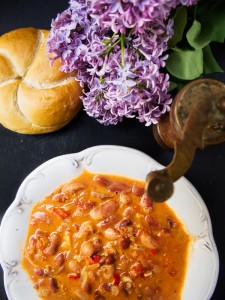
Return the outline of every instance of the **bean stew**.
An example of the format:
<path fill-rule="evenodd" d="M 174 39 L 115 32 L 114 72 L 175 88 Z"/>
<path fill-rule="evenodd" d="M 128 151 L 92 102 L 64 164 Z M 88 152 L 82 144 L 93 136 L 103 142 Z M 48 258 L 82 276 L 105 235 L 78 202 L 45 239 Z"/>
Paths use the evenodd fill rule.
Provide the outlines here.
<path fill-rule="evenodd" d="M 29 275 L 40 299 L 53 300 L 87 300 L 91 299 L 100 300 L 109 299 L 170 300 L 181 300 L 182 288 L 184 282 L 187 263 L 190 238 L 180 221 L 166 203 L 153 203 L 146 195 L 144 191 L 144 182 L 113 175 L 102 175 L 94 174 L 84 171 L 80 176 L 68 182 L 63 184 L 43 200 L 34 206 L 30 217 L 25 248 L 23 254 L 23 266 Z"/>

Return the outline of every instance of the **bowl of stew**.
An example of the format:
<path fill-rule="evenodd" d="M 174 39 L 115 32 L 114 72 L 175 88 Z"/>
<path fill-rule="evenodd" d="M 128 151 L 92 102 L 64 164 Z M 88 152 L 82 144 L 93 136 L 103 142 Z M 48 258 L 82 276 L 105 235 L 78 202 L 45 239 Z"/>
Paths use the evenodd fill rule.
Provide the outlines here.
<path fill-rule="evenodd" d="M 183 177 L 175 183 L 174 195 L 165 203 L 154 203 L 145 195 L 144 184 L 146 175 L 151 171 L 162 168 L 154 159 L 139 151 L 125 147 L 107 145 L 89 148 L 78 153 L 59 156 L 44 163 L 28 175 L 21 185 L 13 202 L 4 215 L 0 230 L 0 260 L 4 273 L 4 282 L 7 295 L 10 300 L 33 300 L 44 299 L 48 300 L 93 299 L 100 300 L 109 299 L 186 300 L 207 300 L 212 296 L 217 282 L 219 267 L 219 258 L 213 235 L 210 217 L 204 201 L 190 182 Z"/>

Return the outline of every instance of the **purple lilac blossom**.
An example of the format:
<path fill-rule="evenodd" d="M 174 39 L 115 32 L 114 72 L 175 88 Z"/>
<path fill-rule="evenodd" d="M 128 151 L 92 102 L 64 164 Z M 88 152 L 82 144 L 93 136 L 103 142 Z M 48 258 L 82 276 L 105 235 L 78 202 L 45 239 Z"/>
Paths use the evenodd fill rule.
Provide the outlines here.
<path fill-rule="evenodd" d="M 125 33 L 127 29 L 133 28 L 135 32 L 143 32 L 148 26 L 148 22 L 152 22 L 156 23 L 168 19 L 172 9 L 176 8 L 180 4 L 187 6 L 196 4 L 198 0 L 91 0 L 91 16 L 96 19 L 97 23 L 102 27 L 111 28 L 114 32 L 118 32 Z"/>
<path fill-rule="evenodd" d="M 185 6 L 189 6 L 196 5 L 199 0 L 180 0 L 181 4 Z"/>
<path fill-rule="evenodd" d="M 84 108 L 88 115 L 95 118 L 104 125 L 116 124 L 122 121 L 124 117 L 133 118 L 135 117 L 146 125 L 157 123 L 161 115 L 170 109 L 172 99 L 167 92 L 169 85 L 169 75 L 161 71 L 165 64 L 167 57 L 164 53 L 167 49 L 167 43 L 173 32 L 173 21 L 168 19 L 171 9 L 183 2 L 186 6 L 197 1 L 191 0 L 141 0 L 87 0 L 70 0 L 69 8 L 57 16 L 52 23 L 47 48 L 48 53 L 52 55 L 52 60 L 59 59 L 63 62 L 61 70 L 65 72 L 77 71 L 77 77 L 82 87 L 86 87 L 82 99 Z M 121 38 L 124 35 L 124 61 L 122 57 Z M 129 35 L 126 33 L 129 28 Z"/>

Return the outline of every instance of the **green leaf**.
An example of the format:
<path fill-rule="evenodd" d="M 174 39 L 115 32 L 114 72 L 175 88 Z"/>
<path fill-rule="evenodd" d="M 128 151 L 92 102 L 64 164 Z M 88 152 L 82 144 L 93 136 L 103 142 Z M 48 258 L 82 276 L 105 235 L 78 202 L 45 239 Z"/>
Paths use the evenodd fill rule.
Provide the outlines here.
<path fill-rule="evenodd" d="M 201 33 L 202 27 L 200 22 L 196 20 L 195 19 L 191 27 L 187 32 L 186 36 L 189 43 L 195 50 L 201 49 L 210 43 L 210 40 L 204 40 L 206 39 L 202 38 Z"/>
<path fill-rule="evenodd" d="M 170 85 L 168 89 L 168 93 L 169 92 L 177 88 L 177 83 L 174 82 L 170 80 Z"/>
<path fill-rule="evenodd" d="M 180 6 L 176 11 L 174 17 L 174 34 L 168 43 L 169 48 L 174 47 L 177 43 L 181 41 L 183 36 L 184 30 L 187 23 L 187 8 L 183 6 Z"/>
<path fill-rule="evenodd" d="M 219 65 L 215 59 L 211 50 L 210 45 L 207 45 L 203 50 L 203 63 L 204 61 L 203 70 L 204 74 L 206 74 L 218 72 L 223 72 L 223 70 Z"/>
<path fill-rule="evenodd" d="M 178 82 L 177 89 L 178 93 L 182 88 L 183 90 L 183 87 L 187 84 L 183 83 L 180 82 L 179 84 Z"/>
<path fill-rule="evenodd" d="M 220 42 L 224 42 L 225 36 L 225 5 L 224 0 L 202 0 L 204 1 L 199 1 L 199 3 L 197 9 L 197 19 L 201 22 L 202 26 L 201 39 L 207 41 L 207 40 Z"/>
<path fill-rule="evenodd" d="M 171 74 L 175 77 L 184 80 L 192 80 L 198 78 L 203 72 L 203 53 L 202 49 L 196 50 L 192 50 L 182 49 L 177 47 L 172 49 L 175 50 L 171 53 L 167 61 L 166 66 L 166 67 L 170 74 Z"/>

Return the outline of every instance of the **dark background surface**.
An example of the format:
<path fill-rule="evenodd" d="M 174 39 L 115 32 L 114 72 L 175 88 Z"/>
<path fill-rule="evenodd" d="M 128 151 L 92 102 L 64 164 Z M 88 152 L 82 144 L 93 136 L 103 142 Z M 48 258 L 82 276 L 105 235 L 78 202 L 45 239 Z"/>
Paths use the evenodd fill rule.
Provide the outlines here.
<path fill-rule="evenodd" d="M 141 150 L 155 159 L 160 163 L 166 165 L 170 162 L 174 152 L 160 148 L 154 140 L 151 127 L 146 127 L 135 120 L 126 120 L 122 123 L 116 126 L 106 127 L 100 124 L 94 119 L 87 116 L 82 110 L 77 117 L 68 125 L 61 130 L 50 134 L 33 136 L 17 134 L 6 129 L 0 125 L 0 220 L 14 198 L 19 187 L 25 177 L 34 169 L 42 163 L 49 159 L 62 154 L 75 153 L 92 146 L 107 144 L 126 146 Z M 212 300 L 221 300 L 225 299 L 225 143 L 208 147 L 204 150 L 197 151 L 193 164 L 186 174 L 186 178 L 195 186 L 203 198 L 208 208 L 211 217 L 215 241 L 218 248 L 220 259 L 220 270 L 218 282 Z M 17 28 L 24 27 L 36 27 L 42 29 L 50 29 L 51 20 L 59 13 L 66 9 L 69 3 L 65 0 L 49 0 L 43 1 L 29 0 L 0 0 L 0 35 Z M 225 69 L 225 44 L 216 44 L 213 48 L 216 56 L 222 67 Z M 4 291 L 2 270 L 0 270 L 0 300 L 8 300 Z M 217 74 L 210 77 L 219 79 L 225 83 L 225 74 Z M 24 300 L 29 300 L 24 296 Z"/>

